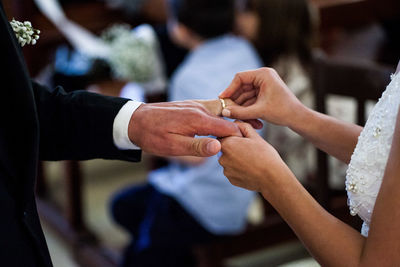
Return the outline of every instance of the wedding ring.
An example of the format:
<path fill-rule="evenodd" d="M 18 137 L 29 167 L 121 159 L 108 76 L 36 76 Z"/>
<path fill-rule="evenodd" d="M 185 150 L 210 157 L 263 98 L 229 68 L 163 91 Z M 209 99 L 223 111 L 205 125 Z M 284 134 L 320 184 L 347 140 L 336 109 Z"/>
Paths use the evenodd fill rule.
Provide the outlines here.
<path fill-rule="evenodd" d="M 226 103 L 224 99 L 220 98 L 219 100 L 220 100 L 222 106 L 222 110 L 223 110 L 227 107 Z"/>

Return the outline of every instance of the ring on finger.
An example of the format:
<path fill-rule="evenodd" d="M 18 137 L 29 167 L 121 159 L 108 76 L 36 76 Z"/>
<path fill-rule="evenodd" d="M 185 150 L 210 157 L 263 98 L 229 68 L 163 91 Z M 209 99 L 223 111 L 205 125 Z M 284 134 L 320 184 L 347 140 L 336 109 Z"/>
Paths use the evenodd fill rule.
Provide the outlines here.
<path fill-rule="evenodd" d="M 222 110 L 223 110 L 227 107 L 226 103 L 224 99 L 220 98 L 219 100 L 220 100 L 222 106 Z"/>

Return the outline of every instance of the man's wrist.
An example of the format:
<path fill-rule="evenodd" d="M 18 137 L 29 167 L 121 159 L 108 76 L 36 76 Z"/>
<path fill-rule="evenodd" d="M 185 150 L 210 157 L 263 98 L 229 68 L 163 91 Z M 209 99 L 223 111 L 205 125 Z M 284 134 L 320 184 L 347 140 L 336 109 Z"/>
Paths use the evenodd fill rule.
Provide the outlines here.
<path fill-rule="evenodd" d="M 114 120 L 113 131 L 113 137 L 116 147 L 122 150 L 141 150 L 135 143 L 133 143 L 129 137 L 129 128 L 131 127 L 130 122 L 131 124 L 131 119 L 136 110 L 143 104 L 142 102 L 132 101 L 128 101 L 120 110 Z"/>
<path fill-rule="evenodd" d="M 135 144 L 140 147 L 140 134 L 143 130 L 140 125 L 144 125 L 141 122 L 143 118 L 143 116 L 141 115 L 148 105 L 149 104 L 146 104 L 142 103 L 132 114 L 129 120 L 128 129 L 128 137 L 131 143 Z"/>

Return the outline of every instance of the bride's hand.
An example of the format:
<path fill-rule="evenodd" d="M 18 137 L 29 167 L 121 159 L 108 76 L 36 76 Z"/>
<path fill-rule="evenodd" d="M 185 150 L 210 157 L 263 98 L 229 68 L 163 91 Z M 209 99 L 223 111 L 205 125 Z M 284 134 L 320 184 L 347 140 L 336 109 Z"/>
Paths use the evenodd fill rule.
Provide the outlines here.
<path fill-rule="evenodd" d="M 243 120 L 255 119 L 259 118 L 278 125 L 289 126 L 295 122 L 297 115 L 300 115 L 301 111 L 306 109 L 290 90 L 278 75 L 275 70 L 268 68 L 262 68 L 257 70 L 241 72 L 237 74 L 227 89 L 219 95 L 221 98 L 233 100 L 237 105 L 228 105 L 227 109 L 221 113 L 227 117 Z"/>
<path fill-rule="evenodd" d="M 290 171 L 275 149 L 262 138 L 248 123 L 238 122 L 237 123 L 244 137 L 229 137 L 221 139 L 221 150 L 223 153 L 219 160 L 224 169 L 224 174 L 233 185 L 255 191 L 263 192 L 273 184 L 279 183 L 279 178 L 284 176 L 285 172 L 290 172 Z"/>

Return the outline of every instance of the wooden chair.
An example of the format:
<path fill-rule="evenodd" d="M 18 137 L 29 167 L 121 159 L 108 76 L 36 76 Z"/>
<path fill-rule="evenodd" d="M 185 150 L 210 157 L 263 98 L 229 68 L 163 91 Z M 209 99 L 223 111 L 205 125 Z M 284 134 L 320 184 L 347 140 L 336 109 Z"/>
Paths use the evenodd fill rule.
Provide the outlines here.
<path fill-rule="evenodd" d="M 356 123 L 360 125 L 364 125 L 366 120 L 366 102 L 369 100 L 377 101 L 390 81 L 390 75 L 394 72 L 394 68 L 378 65 L 372 62 L 362 62 L 351 59 L 331 59 L 319 51 L 314 54 L 313 73 L 313 85 L 315 92 L 315 96 L 316 110 L 322 113 L 326 113 L 327 109 L 326 102 L 329 95 L 335 95 L 353 98 L 357 104 L 356 115 L 357 120 Z M 338 197 L 342 197 L 341 205 L 345 208 L 345 212 L 348 212 L 346 202 L 346 194 L 344 190 L 334 190 L 329 187 L 329 171 L 328 158 L 327 154 L 317 149 L 317 173 L 311 187 L 314 192 L 314 195 L 321 205 L 331 211 L 334 207 L 334 201 Z"/>

